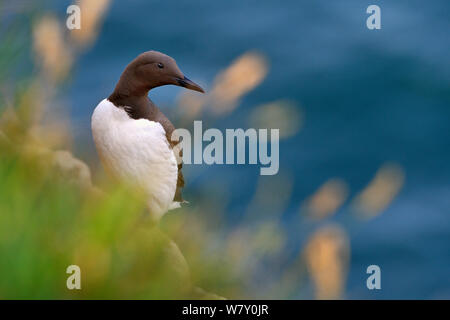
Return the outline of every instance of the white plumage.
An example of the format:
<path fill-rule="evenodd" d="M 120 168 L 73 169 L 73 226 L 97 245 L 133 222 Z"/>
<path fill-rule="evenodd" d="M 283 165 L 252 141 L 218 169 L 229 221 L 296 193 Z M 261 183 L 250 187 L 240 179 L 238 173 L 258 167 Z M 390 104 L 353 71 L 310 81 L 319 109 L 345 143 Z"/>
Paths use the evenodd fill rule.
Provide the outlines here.
<path fill-rule="evenodd" d="M 164 129 L 160 123 L 144 119 L 137 120 L 130 118 L 124 109 L 117 107 L 107 99 L 103 99 L 94 110 L 91 123 L 94 141 L 103 164 L 116 176 L 126 182 L 143 190 L 148 198 L 147 204 L 153 218 L 158 219 L 171 209 L 179 207 L 179 203 L 173 201 L 176 189 L 178 172 L 176 157 L 167 140 Z"/>

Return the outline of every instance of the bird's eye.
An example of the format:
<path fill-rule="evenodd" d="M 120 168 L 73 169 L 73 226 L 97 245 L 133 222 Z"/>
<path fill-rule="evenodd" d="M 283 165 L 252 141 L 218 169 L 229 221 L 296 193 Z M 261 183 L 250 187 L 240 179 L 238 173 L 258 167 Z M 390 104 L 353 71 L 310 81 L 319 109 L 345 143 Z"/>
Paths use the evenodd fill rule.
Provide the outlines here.
<path fill-rule="evenodd" d="M 158 63 L 157 65 L 160 69 L 164 68 L 164 65 L 162 63 Z"/>

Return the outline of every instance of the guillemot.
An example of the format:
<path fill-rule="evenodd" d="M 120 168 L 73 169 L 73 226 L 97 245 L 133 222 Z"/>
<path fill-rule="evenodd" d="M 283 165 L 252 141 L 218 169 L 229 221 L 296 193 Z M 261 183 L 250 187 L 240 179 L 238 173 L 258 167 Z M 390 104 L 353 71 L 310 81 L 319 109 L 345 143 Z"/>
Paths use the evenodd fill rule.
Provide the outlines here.
<path fill-rule="evenodd" d="M 106 169 L 116 177 L 141 189 L 147 197 L 147 206 L 152 218 L 159 219 L 169 210 L 179 207 L 182 201 L 181 189 L 184 185 L 184 179 L 181 171 L 182 163 L 178 161 L 179 155 L 175 154 L 174 147 L 179 141 L 172 138 L 172 134 L 175 129 L 170 121 L 148 97 L 148 93 L 151 89 L 161 86 L 171 84 L 204 93 L 203 89 L 197 84 L 190 80 L 181 72 L 174 59 L 162 53 L 155 51 L 149 51 L 141 54 L 130 63 L 123 72 L 112 94 L 97 105 L 91 118 L 91 127 L 96 148 L 102 163 Z"/>

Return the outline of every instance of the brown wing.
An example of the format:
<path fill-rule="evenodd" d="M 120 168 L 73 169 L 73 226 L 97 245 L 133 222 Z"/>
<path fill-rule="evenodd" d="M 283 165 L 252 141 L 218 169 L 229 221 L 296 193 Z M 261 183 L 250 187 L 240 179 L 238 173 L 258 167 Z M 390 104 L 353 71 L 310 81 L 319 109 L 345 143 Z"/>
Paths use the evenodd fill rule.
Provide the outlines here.
<path fill-rule="evenodd" d="M 172 134 L 175 128 L 168 118 L 161 112 L 157 109 L 158 111 L 156 115 L 155 120 L 159 122 L 163 127 L 166 133 L 166 137 L 172 149 L 179 143 L 179 140 L 177 139 L 172 140 Z M 182 172 L 182 162 L 178 166 L 178 171 L 177 186 L 174 198 L 173 200 L 178 202 L 182 202 L 184 201 L 181 194 L 182 189 L 185 184 L 184 178 Z M 182 157 L 182 149 L 180 152 L 180 157 Z"/>
<path fill-rule="evenodd" d="M 182 197 L 181 191 L 185 184 L 183 175 L 181 170 L 182 168 L 182 164 L 179 164 L 178 167 L 178 175 L 177 186 L 174 198 L 174 201 L 181 202 L 183 202 L 184 201 Z"/>

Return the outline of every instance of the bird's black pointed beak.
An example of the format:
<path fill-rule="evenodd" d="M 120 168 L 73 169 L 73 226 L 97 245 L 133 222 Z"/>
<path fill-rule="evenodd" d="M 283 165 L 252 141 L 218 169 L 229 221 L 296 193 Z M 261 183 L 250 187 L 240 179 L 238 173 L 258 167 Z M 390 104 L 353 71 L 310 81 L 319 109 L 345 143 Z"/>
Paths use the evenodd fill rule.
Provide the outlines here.
<path fill-rule="evenodd" d="M 184 87 L 191 90 L 197 91 L 203 93 L 205 93 L 205 91 L 197 84 L 191 80 L 186 77 L 182 78 L 178 78 L 176 79 L 179 86 Z"/>

